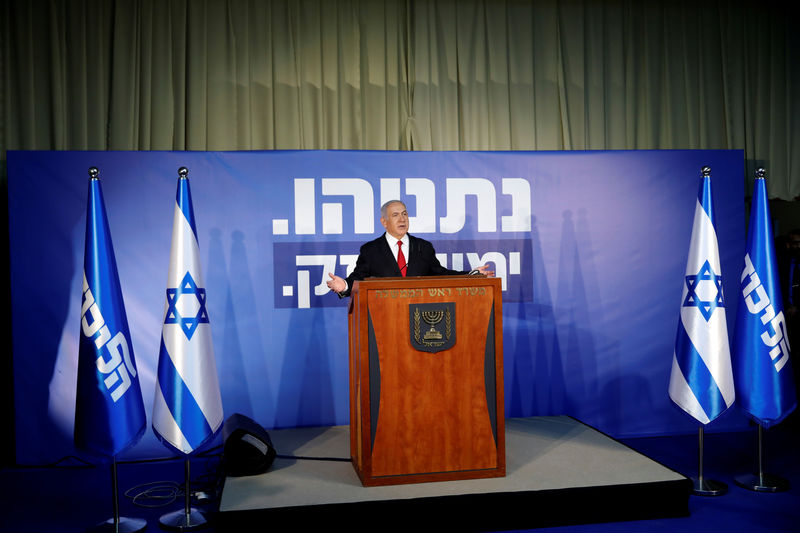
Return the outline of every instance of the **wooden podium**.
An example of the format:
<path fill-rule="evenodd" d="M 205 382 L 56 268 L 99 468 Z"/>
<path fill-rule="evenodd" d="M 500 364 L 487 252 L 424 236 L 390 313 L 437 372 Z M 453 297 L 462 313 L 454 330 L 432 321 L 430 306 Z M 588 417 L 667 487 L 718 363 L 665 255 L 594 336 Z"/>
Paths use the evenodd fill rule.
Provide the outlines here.
<path fill-rule="evenodd" d="M 379 278 L 355 282 L 349 309 L 350 413 L 351 460 L 364 486 L 505 476 L 505 466 L 501 279 L 473 276 L 450 276 L 446 277 Z"/>

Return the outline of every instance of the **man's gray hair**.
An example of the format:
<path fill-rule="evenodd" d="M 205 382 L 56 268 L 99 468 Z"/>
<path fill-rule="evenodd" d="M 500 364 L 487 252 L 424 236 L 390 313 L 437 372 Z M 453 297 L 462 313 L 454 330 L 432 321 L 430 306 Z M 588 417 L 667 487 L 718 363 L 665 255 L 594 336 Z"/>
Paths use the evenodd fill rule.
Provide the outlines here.
<path fill-rule="evenodd" d="M 399 203 L 406 207 L 404 203 L 402 201 L 395 199 L 386 202 L 382 205 L 380 210 L 381 218 L 386 218 L 386 210 L 390 204 L 397 203 Z"/>

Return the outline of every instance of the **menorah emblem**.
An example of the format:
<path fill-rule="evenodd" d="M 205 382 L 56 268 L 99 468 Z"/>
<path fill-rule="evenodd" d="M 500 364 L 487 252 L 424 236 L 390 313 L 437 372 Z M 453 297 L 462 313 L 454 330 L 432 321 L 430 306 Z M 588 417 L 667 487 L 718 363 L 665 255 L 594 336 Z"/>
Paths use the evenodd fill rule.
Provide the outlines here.
<path fill-rule="evenodd" d="M 421 314 L 424 321 L 431 326 L 429 331 L 425 333 L 423 338 L 426 340 L 441 340 L 443 337 L 441 333 L 435 329 L 435 325 L 441 321 L 444 316 L 444 310 L 429 311 L 423 311 Z"/>
<path fill-rule="evenodd" d="M 445 302 L 443 303 L 421 304 L 410 304 L 410 329 L 412 346 L 419 351 L 437 352 L 451 348 L 455 343 L 455 302 Z"/>

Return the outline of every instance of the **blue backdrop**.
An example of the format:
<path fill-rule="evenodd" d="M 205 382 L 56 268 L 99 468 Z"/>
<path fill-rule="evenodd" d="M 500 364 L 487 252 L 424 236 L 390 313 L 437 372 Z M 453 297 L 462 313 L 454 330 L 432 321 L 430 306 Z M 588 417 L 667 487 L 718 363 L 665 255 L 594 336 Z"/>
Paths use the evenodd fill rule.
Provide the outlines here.
<path fill-rule="evenodd" d="M 270 152 L 9 152 L 9 204 L 17 451 L 21 463 L 39 463 L 70 454 L 74 413 L 88 167 L 98 166 L 149 421 L 163 314 L 178 167 L 188 166 L 225 415 L 241 412 L 268 428 L 348 423 L 346 303 L 327 291 L 322 282 L 330 269 L 344 276 L 355 260 L 360 244 L 382 233 L 378 210 L 383 201 L 398 197 L 408 204 L 411 233 L 432 241 L 446 266 L 466 269 L 489 261 L 504 281 L 505 400 L 507 417 L 569 414 L 616 437 L 696 431 L 696 424 L 671 404 L 667 392 L 683 280 L 701 167 L 711 166 L 730 335 L 744 250 L 743 155 L 741 151 L 481 152 L 274 151 Z M 744 427 L 746 419 L 733 408 L 709 427 L 711 431 Z M 147 457 L 166 453 L 149 433 L 129 454 Z"/>

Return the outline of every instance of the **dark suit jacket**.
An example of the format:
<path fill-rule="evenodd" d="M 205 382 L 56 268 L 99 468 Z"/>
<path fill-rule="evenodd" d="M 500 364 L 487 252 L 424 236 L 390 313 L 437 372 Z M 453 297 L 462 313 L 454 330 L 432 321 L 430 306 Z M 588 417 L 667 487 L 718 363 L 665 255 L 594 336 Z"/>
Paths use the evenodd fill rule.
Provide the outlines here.
<path fill-rule="evenodd" d="M 352 273 L 346 279 L 348 286 L 347 290 L 342 292 L 341 296 L 348 296 L 355 281 L 373 277 L 400 277 L 401 273 L 391 249 L 384 235 L 361 246 L 356 265 Z M 443 268 L 435 256 L 435 251 L 431 243 L 423 239 L 417 238 L 409 234 L 409 244 L 410 252 L 406 276 L 424 276 L 457 275 L 468 274 L 468 271 L 457 271 Z"/>

